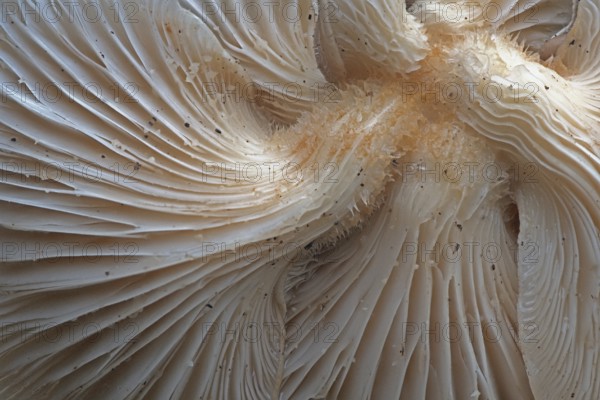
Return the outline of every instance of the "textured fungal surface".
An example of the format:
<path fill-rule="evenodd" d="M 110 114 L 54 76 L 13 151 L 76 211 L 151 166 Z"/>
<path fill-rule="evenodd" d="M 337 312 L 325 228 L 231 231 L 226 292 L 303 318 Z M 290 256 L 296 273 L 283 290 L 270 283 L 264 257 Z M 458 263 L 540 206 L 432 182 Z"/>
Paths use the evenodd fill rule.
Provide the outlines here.
<path fill-rule="evenodd" d="M 600 393 L 600 7 L 598 0 L 480 1 L 283 1 L 269 2 L 177 0 L 51 2 L 46 1 L 1 2 L 0 63 L 0 399 L 599 399 Z"/>

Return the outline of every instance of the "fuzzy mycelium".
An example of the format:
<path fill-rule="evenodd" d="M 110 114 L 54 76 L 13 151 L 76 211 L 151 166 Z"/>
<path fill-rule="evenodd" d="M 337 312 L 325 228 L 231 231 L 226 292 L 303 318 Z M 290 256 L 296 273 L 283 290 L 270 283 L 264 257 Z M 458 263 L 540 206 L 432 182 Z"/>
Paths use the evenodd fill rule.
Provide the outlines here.
<path fill-rule="evenodd" d="M 102 1 L 81 3 L 33 2 L 5 3 L 0 32 L 0 246 L 0 398 L 5 399 L 312 399 L 600 399 L 600 58 L 600 4 L 598 0 L 525 2 L 371 1 L 210 2 L 193 0 L 120 2 Z"/>

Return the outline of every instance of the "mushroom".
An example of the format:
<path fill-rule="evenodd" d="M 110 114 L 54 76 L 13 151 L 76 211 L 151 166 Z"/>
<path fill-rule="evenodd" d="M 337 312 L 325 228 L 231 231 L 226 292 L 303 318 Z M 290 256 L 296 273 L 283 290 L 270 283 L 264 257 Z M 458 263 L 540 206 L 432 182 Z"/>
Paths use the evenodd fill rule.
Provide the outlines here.
<path fill-rule="evenodd" d="M 0 395 L 3 399 L 98 398 L 304 399 L 309 398 L 503 399 L 600 398 L 598 323 L 600 319 L 600 212 L 599 81 L 600 5 L 597 0 L 583 0 L 574 5 L 549 0 L 536 3 L 541 13 L 535 24 L 518 23 L 505 16 L 524 2 L 502 2 L 502 19 L 490 21 L 481 13 L 465 22 L 448 19 L 448 2 L 430 2 L 436 16 L 433 21 L 418 17 L 419 4 L 389 1 L 254 3 L 149 0 L 144 2 L 65 4 L 42 2 L 5 8 L 0 39 L 2 98 L 0 109 L 0 233 Z M 559 8 L 560 19 L 549 18 Z"/>

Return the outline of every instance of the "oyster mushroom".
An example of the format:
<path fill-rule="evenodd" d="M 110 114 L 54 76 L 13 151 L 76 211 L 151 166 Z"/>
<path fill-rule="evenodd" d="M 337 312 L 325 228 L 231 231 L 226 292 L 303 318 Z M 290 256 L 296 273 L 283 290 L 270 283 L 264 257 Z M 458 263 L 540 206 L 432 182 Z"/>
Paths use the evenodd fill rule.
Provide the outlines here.
<path fill-rule="evenodd" d="M 407 13 L 403 2 L 257 4 L 197 2 L 89 3 L 86 7 L 44 2 L 6 9 L 0 38 L 2 89 L 0 112 L 1 289 L 0 392 L 3 398 L 433 398 L 600 398 L 598 319 L 600 240 L 600 164 L 598 142 L 598 56 L 600 6 L 596 0 L 584 0 L 550 27 L 545 22 L 522 26 L 487 21 L 419 20 L 415 2 Z M 538 3 L 548 10 L 563 6 L 551 1 Z M 565 40 L 543 46 L 562 34 Z"/>

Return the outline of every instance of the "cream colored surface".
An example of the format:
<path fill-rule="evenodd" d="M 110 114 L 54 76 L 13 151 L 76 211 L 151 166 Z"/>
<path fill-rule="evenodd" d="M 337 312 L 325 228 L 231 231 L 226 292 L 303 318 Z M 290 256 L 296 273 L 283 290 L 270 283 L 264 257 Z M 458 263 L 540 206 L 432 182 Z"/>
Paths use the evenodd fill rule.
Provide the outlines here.
<path fill-rule="evenodd" d="M 309 399 L 496 399 L 599 398 L 600 192 L 599 110 L 600 74 L 600 5 L 597 0 L 582 0 L 576 9 L 570 3 L 538 2 L 540 20 L 525 27 L 507 19 L 493 23 L 480 16 L 466 22 L 419 20 L 414 3 L 408 14 L 402 1 L 294 3 L 298 21 L 275 6 L 272 20 L 265 9 L 257 22 L 208 9 L 206 1 L 156 1 L 135 3 L 134 19 L 114 18 L 113 2 L 98 2 L 104 18 L 92 23 L 83 16 L 58 23 L 18 13 L 7 18 L 0 31 L 0 77 L 6 88 L 0 107 L 0 242 L 4 244 L 0 267 L 0 394 L 3 399 L 165 399 Z M 475 179 L 434 178 L 418 168 L 478 162 Z M 460 95 L 410 93 L 437 85 L 461 87 Z M 549 56 L 545 62 L 509 37 L 509 33 Z M 501 167 L 496 179 L 486 179 L 479 167 L 490 164 Z M 505 17 L 522 2 L 501 3 Z M 58 87 L 59 100 L 36 87 Z M 484 254 L 485 244 L 493 244 L 500 258 Z M 555 47 L 543 45 L 556 35 L 565 35 Z M 236 10 L 233 1 L 211 5 Z M 461 336 L 443 337 L 453 326 Z M 501 328 L 500 335 L 489 332 L 490 324 Z M 430 252 L 438 242 L 446 253 Z M 544 19 L 559 9 L 560 19 Z"/>

